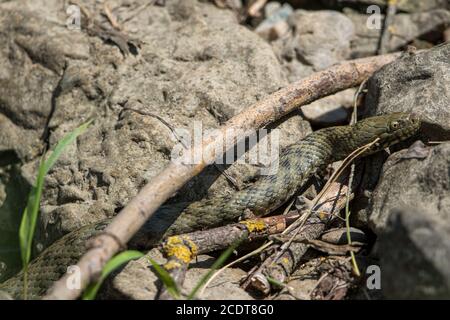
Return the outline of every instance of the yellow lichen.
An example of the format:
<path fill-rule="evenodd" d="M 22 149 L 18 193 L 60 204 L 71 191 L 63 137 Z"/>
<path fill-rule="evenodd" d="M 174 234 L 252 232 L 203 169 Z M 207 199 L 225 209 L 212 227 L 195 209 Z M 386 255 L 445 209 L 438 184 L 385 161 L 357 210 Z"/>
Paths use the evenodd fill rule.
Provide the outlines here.
<path fill-rule="evenodd" d="M 325 220 L 328 216 L 329 214 L 328 213 L 324 211 L 320 211 L 319 213 L 318 211 L 318 216 L 320 220 Z"/>
<path fill-rule="evenodd" d="M 168 270 L 172 270 L 178 268 L 182 267 L 181 266 L 181 264 L 173 260 L 171 260 L 167 262 L 164 266 L 165 269 Z"/>
<path fill-rule="evenodd" d="M 189 263 L 196 255 L 198 251 L 197 247 L 194 242 L 187 237 L 174 236 L 168 238 L 163 248 L 164 251 L 168 257 L 175 257 L 185 263 Z"/>
<path fill-rule="evenodd" d="M 239 223 L 244 224 L 249 232 L 255 232 L 253 231 L 260 232 L 265 230 L 267 226 L 265 222 L 262 220 L 246 220 Z"/>

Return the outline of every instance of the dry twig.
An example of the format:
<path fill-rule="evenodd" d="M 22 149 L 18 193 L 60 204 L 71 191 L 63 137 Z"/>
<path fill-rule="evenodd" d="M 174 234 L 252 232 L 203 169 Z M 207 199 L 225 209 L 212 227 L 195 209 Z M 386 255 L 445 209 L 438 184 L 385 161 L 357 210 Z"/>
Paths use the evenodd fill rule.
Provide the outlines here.
<path fill-rule="evenodd" d="M 226 249 L 237 242 L 249 242 L 260 239 L 266 238 L 267 236 L 279 233 L 283 231 L 299 217 L 296 212 L 291 214 L 245 220 L 238 223 L 228 225 L 203 231 L 194 232 L 170 237 L 163 242 L 161 250 L 168 260 L 164 266 L 175 281 L 178 287 L 181 288 L 183 284 L 185 275 L 189 264 L 197 255 L 213 251 Z M 159 299 L 171 299 L 172 297 L 162 288 Z"/>
<path fill-rule="evenodd" d="M 261 16 L 261 11 L 267 2 L 267 0 L 254 0 L 250 5 L 247 11 L 247 14 L 251 17 L 257 17 Z"/>
<path fill-rule="evenodd" d="M 175 129 L 165 119 L 158 115 L 153 113 L 141 110 L 128 107 L 123 107 L 121 112 L 127 110 L 138 113 L 138 114 L 155 118 L 161 122 L 164 126 L 170 130 L 176 141 L 182 145 L 185 150 L 189 149 L 184 141 L 177 133 Z M 214 163 L 213 165 L 216 170 L 224 176 L 233 187 L 237 190 L 241 190 L 242 183 L 238 181 L 225 170 L 221 168 L 221 167 Z"/>
<path fill-rule="evenodd" d="M 391 38 L 391 36 L 392 30 L 391 30 L 394 18 L 397 11 L 397 0 L 388 0 L 388 4 L 387 6 L 386 13 L 384 21 L 384 25 L 381 34 L 378 48 L 377 53 L 380 54 L 384 54 L 388 52 L 389 50 L 389 42 Z"/>
<path fill-rule="evenodd" d="M 105 0 L 103 8 L 105 15 L 109 21 L 112 27 L 119 31 L 120 31 L 123 29 L 121 25 L 119 23 L 117 19 L 112 12 L 107 2 Z"/>

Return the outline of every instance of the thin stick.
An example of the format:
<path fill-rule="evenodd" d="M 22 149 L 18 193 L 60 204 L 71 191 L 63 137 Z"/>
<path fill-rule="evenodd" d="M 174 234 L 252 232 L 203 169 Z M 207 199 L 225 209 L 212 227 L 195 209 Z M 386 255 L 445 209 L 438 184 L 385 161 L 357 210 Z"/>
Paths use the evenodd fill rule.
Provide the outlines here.
<path fill-rule="evenodd" d="M 389 50 L 389 42 L 391 38 L 391 27 L 393 23 L 393 21 L 397 11 L 397 0 L 388 0 L 387 3 L 386 15 L 385 16 L 383 29 L 380 36 L 379 44 L 377 52 L 379 54 L 384 54 L 388 52 Z"/>
<path fill-rule="evenodd" d="M 349 247 L 352 245 L 352 242 L 350 230 L 350 209 L 349 211 L 350 193 L 348 189 L 346 197 L 345 214 L 346 235 Z M 358 100 L 359 96 L 363 89 L 367 81 L 367 79 L 362 82 L 357 91 L 354 98 L 354 106 L 352 115 L 350 123 L 352 125 L 356 124 L 357 120 L 357 114 Z M 361 275 L 358 265 L 356 261 L 355 255 L 353 251 L 350 251 L 350 254 L 354 272 L 358 277 Z M 355 171 L 355 163 L 352 163 L 351 168 L 349 179 L 349 185 L 352 185 Z"/>
<path fill-rule="evenodd" d="M 261 15 L 260 11 L 264 6 L 266 4 L 267 0 L 254 0 L 249 7 L 247 11 L 247 14 L 252 17 L 257 17 Z"/>
<path fill-rule="evenodd" d="M 103 234 L 93 239 L 91 248 L 82 256 L 76 266 L 80 272 L 80 286 L 76 288 L 66 285 L 71 278 L 71 274 L 66 274 L 51 287 L 44 299 L 76 299 L 87 285 L 98 278 L 106 262 L 118 252 L 144 224 L 164 202 L 176 193 L 185 183 L 198 174 L 208 165 L 214 162 L 217 157 L 223 153 L 223 148 L 219 148 L 227 138 L 233 137 L 232 141 L 238 142 L 245 136 L 277 120 L 302 106 L 323 97 L 357 85 L 383 66 L 395 60 L 400 54 L 396 53 L 382 56 L 378 56 L 348 61 L 313 74 L 278 91 L 251 106 L 232 118 L 218 130 L 216 135 L 205 137 L 200 145 L 190 148 L 181 161 L 172 162 L 157 176 L 141 189 L 137 196 L 130 201 L 112 221 Z M 201 161 L 192 164 L 193 157 L 199 157 Z M 238 136 L 239 132 L 243 132 L 243 136 Z"/>
<path fill-rule="evenodd" d="M 164 266 L 175 281 L 178 288 L 182 287 L 187 269 L 192 260 L 200 254 L 220 250 L 226 249 L 236 243 L 247 242 L 251 242 L 260 239 L 266 238 L 270 235 L 281 233 L 288 225 L 296 220 L 298 213 L 292 214 L 285 214 L 263 218 L 256 218 L 207 230 L 199 231 L 170 237 L 164 241 L 161 247 L 161 252 L 169 259 Z M 160 299 L 172 298 L 167 292 L 165 287 L 163 287 L 160 295 Z M 210 277 L 207 283 L 212 281 Z"/>
<path fill-rule="evenodd" d="M 209 279 L 204 285 L 201 292 L 200 292 L 199 296 L 202 296 L 204 292 L 209 285 L 219 274 L 223 272 L 228 268 L 255 255 L 261 252 L 274 243 L 270 240 L 265 243 L 256 249 L 249 253 L 237 259 L 226 265 L 220 269 L 209 278 Z M 289 211 L 293 204 L 295 200 L 294 201 L 293 199 L 284 211 L 283 215 L 287 215 L 288 210 Z"/>
<path fill-rule="evenodd" d="M 177 141 L 177 142 L 181 144 L 186 151 L 188 147 L 184 141 L 176 132 L 176 131 L 165 119 L 158 115 L 153 113 L 141 110 L 128 107 L 124 107 L 121 111 L 126 111 L 126 110 L 130 111 L 135 112 L 141 115 L 148 116 L 155 118 L 161 122 L 164 126 L 170 130 L 172 134 Z M 213 164 L 214 168 L 225 177 L 236 190 L 241 190 L 240 183 L 237 182 L 237 180 L 216 164 Z"/>
<path fill-rule="evenodd" d="M 346 204 L 345 208 L 346 216 L 345 214 L 346 229 L 346 233 L 348 244 L 350 247 L 352 244 L 352 242 L 350 230 L 350 213 L 349 206 L 350 196 L 349 189 L 346 196 Z M 354 272 L 359 278 L 360 274 L 361 276 L 358 265 L 356 261 L 355 255 L 353 251 L 350 251 L 350 254 Z M 350 186 L 353 182 L 353 178 L 355 170 L 355 164 L 353 163 L 351 167 L 351 170 L 349 180 L 349 184 Z"/>
<path fill-rule="evenodd" d="M 112 12 L 109 6 L 107 1 L 105 1 L 104 4 L 104 12 L 109 21 L 113 28 L 114 28 L 119 31 L 123 30 L 122 29 L 122 27 L 117 20 L 117 19 Z"/>

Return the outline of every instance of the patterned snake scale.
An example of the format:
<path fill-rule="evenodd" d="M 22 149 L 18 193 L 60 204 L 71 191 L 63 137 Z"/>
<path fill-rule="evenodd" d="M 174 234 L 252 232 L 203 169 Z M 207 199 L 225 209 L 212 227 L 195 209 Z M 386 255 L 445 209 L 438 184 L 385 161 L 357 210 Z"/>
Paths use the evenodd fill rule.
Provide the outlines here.
<path fill-rule="evenodd" d="M 303 140 L 284 149 L 280 154 L 278 172 L 273 175 L 263 176 L 252 186 L 229 195 L 203 200 L 186 205 L 162 206 L 149 220 L 134 239 L 142 238 L 139 243 L 145 242 L 146 246 L 153 245 L 163 237 L 205 229 L 227 224 L 236 221 L 247 209 L 258 216 L 265 215 L 279 207 L 295 194 L 315 173 L 333 162 L 341 160 L 357 149 L 379 138 L 378 142 L 363 155 L 371 154 L 411 137 L 419 131 L 421 121 L 414 115 L 402 113 L 395 113 L 366 119 L 351 126 L 339 126 L 321 129 L 310 134 Z M 62 237 L 41 253 L 29 266 L 28 285 L 29 298 L 36 299 L 43 295 L 50 286 L 66 272 L 68 266 L 76 263 L 86 249 L 85 241 L 106 227 L 110 219 L 76 230 Z M 23 291 L 22 274 L 20 273 L 0 285 L 0 290 L 4 290 L 16 299 L 20 299 Z"/>

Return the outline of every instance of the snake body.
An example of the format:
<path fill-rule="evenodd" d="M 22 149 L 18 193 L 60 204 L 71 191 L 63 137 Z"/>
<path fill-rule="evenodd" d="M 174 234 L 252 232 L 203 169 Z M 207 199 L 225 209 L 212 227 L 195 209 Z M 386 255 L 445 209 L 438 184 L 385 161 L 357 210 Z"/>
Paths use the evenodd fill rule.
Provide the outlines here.
<path fill-rule="evenodd" d="M 371 154 L 404 140 L 416 134 L 420 127 L 420 120 L 412 114 L 397 113 L 364 119 L 352 126 L 339 126 L 321 129 L 310 134 L 304 139 L 284 149 L 279 156 L 279 166 L 276 174 L 261 177 L 257 182 L 245 189 L 232 194 L 199 201 L 186 205 L 163 206 L 153 215 L 135 238 L 147 246 L 153 245 L 165 237 L 224 225 L 235 221 L 245 212 L 249 211 L 257 216 L 265 215 L 279 207 L 295 194 L 314 174 L 331 163 L 343 159 L 355 150 L 378 139 L 364 155 Z M 109 219 L 72 232 L 59 239 L 40 254 L 31 264 L 28 271 L 28 290 L 29 298 L 38 298 L 58 279 L 67 271 L 67 266 L 75 264 L 86 249 L 85 244 L 87 240 L 108 226 Z M 23 289 L 22 274 L 19 274 L 0 285 L 0 289 L 9 293 L 15 298 L 21 298 Z"/>

